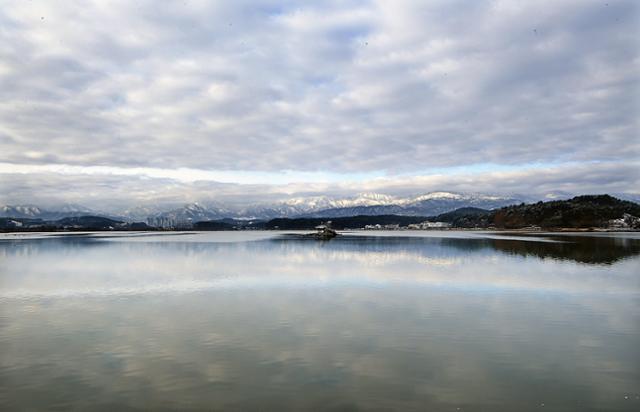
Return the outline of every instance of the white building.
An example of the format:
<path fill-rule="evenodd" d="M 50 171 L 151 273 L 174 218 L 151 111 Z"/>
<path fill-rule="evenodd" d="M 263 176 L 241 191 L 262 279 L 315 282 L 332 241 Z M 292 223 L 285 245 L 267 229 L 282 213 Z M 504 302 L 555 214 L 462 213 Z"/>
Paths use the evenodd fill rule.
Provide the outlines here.
<path fill-rule="evenodd" d="M 410 229 L 417 230 L 440 229 L 447 229 L 451 227 L 451 224 L 446 222 L 432 222 L 426 221 L 421 223 L 413 224 L 409 224 L 408 227 Z"/>

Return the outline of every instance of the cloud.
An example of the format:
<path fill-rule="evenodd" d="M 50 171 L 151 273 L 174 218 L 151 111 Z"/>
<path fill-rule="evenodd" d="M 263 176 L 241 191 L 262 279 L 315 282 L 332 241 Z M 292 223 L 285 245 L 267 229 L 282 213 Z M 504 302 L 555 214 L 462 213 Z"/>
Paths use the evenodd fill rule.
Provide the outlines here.
<path fill-rule="evenodd" d="M 516 4 L 507 1 L 351 2 L 241 1 L 225 4 L 191 0 L 159 5 L 151 1 L 86 2 L 81 6 L 57 2 L 20 2 L 0 10 L 0 161 L 17 165 L 50 165 L 130 169 L 136 168 L 275 175 L 287 171 L 325 175 L 407 175 L 409 182 L 422 182 L 421 172 L 433 168 L 461 168 L 482 163 L 511 167 L 540 163 L 564 165 L 566 170 L 577 170 L 576 165 L 621 163 L 620 170 L 629 168 L 640 155 L 638 26 L 640 9 L 634 1 L 610 2 L 580 1 Z M 579 184 L 586 179 L 572 174 L 546 179 L 580 191 L 589 190 L 602 178 L 595 176 L 585 187 Z M 626 182 L 631 178 L 608 168 L 606 182 Z M 60 177 L 40 175 L 51 185 Z M 441 185 L 456 177 L 442 177 Z"/>
<path fill-rule="evenodd" d="M 208 171 L 193 169 L 170 169 L 62 166 L 58 165 L 13 165 L 0 163 L 0 186 L 4 188 L 0 198 L 0 204 L 14 204 L 33 203 L 43 206 L 56 206 L 66 203 L 75 203 L 106 211 L 119 212 L 133 205 L 175 206 L 190 202 L 221 203 L 239 206 L 257 203 L 282 201 L 290 198 L 324 195 L 344 197 L 363 192 L 376 192 L 399 196 L 408 196 L 431 191 L 447 190 L 462 192 L 478 192 L 502 194 L 517 194 L 541 197 L 550 192 L 583 193 L 634 193 L 633 188 L 640 187 L 640 165 L 636 162 L 602 162 L 584 164 L 540 165 L 494 170 L 495 165 L 477 171 L 461 169 L 445 169 L 436 173 L 370 177 L 366 175 L 298 174 L 252 174 Z"/>

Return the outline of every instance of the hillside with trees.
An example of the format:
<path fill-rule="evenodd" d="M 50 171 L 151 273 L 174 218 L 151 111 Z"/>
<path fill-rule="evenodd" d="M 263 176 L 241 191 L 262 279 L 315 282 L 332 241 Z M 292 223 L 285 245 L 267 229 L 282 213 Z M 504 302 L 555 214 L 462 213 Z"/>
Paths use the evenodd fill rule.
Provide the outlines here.
<path fill-rule="evenodd" d="M 526 205 L 510 206 L 499 209 L 493 213 L 492 220 L 493 225 L 500 228 L 518 228 L 535 225 L 545 228 L 577 228 L 606 227 L 610 220 L 622 218 L 625 213 L 634 216 L 640 216 L 640 205 L 632 202 L 620 200 L 608 195 L 594 195 L 590 196 L 580 196 L 567 200 L 560 201 L 542 202 Z"/>
<path fill-rule="evenodd" d="M 461 209 L 434 217 L 433 220 L 451 223 L 453 227 L 466 228 L 478 227 L 482 228 L 493 227 L 503 229 L 515 229 L 535 226 L 536 227 L 551 229 L 566 228 L 604 228 L 609 226 L 612 220 L 621 219 L 627 214 L 630 228 L 640 228 L 640 222 L 632 217 L 640 217 L 640 204 L 628 201 L 624 201 L 608 195 L 586 195 L 575 197 L 571 199 L 510 206 L 490 211 L 484 211 L 480 209 L 469 208 Z"/>

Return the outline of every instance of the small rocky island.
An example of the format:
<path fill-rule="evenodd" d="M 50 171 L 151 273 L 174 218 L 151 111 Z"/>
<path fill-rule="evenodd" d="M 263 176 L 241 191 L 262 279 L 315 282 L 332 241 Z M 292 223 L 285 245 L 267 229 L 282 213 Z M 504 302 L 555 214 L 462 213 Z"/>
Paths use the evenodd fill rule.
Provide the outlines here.
<path fill-rule="evenodd" d="M 337 236 L 337 232 L 330 227 L 331 221 L 325 223 L 315 227 L 317 232 L 309 234 L 308 236 L 321 240 L 328 240 L 333 238 Z"/>

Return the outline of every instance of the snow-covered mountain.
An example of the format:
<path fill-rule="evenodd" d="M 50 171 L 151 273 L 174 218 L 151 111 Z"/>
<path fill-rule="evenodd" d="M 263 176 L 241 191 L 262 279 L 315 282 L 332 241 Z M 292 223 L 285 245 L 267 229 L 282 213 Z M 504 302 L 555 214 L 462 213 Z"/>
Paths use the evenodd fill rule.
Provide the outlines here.
<path fill-rule="evenodd" d="M 336 207 L 315 211 L 307 212 L 306 215 L 317 217 L 337 217 L 359 215 L 372 215 L 391 214 L 421 216 L 432 216 L 464 207 L 473 207 L 487 209 L 493 209 L 525 201 L 524 197 L 477 194 L 466 194 L 446 192 L 432 192 L 426 194 L 404 198 L 388 198 L 383 201 L 349 206 Z"/>
<path fill-rule="evenodd" d="M 162 208 L 157 206 L 136 206 L 134 207 L 128 208 L 118 213 L 118 215 L 122 218 L 121 220 L 132 222 L 139 221 L 146 221 L 150 217 L 159 215 L 166 211 Z"/>
<path fill-rule="evenodd" d="M 169 226 L 176 226 L 193 223 L 198 221 L 217 220 L 236 216 L 237 212 L 227 209 L 209 206 L 209 207 L 196 203 L 187 204 L 182 207 L 168 211 L 151 215 L 147 218 L 147 222 L 152 225 L 164 227 Z"/>
<path fill-rule="evenodd" d="M 27 218 L 49 220 L 53 220 L 68 217 L 74 217 L 86 215 L 101 215 L 100 213 L 85 207 L 77 205 L 67 204 L 69 205 L 63 205 L 52 210 L 45 209 L 32 205 L 8 205 L 0 206 L 0 217 Z"/>
<path fill-rule="evenodd" d="M 30 205 L 19 205 L 13 206 L 9 205 L 5 205 L 0 208 L 0 217 L 30 218 L 39 218 L 43 214 L 43 210 L 36 206 Z"/>
<path fill-rule="evenodd" d="M 335 217 L 362 214 L 370 215 L 385 214 L 418 215 L 428 216 L 450 211 L 460 207 L 471 206 L 485 208 L 493 208 L 524 201 L 520 198 L 473 194 L 464 194 L 448 192 L 433 192 L 410 197 L 399 197 L 375 193 L 363 193 L 348 197 L 313 196 L 293 198 L 273 203 L 260 203 L 247 206 L 228 206 L 219 203 L 213 204 L 192 203 L 165 211 L 156 206 L 138 206 L 113 213 L 102 213 L 77 205 L 65 205 L 53 210 L 45 210 L 35 206 L 5 206 L 0 209 L 0 217 L 11 217 L 53 219 L 86 215 L 93 215 L 113 217 L 128 221 L 146 221 L 153 225 L 168 226 L 199 221 L 229 218 L 242 219 L 269 219 L 279 217 L 298 217 L 303 216 L 326 217 Z"/>
<path fill-rule="evenodd" d="M 280 202 L 260 203 L 249 205 L 229 205 L 221 203 L 192 203 L 168 209 L 155 205 L 138 206 L 111 213 L 103 213 L 78 205 L 65 205 L 49 210 L 30 205 L 0 207 L 0 217 L 37 218 L 49 220 L 86 215 L 93 215 L 109 217 L 127 221 L 146 221 L 152 225 L 174 227 L 178 225 L 202 221 L 228 218 L 239 219 L 270 219 L 278 217 L 337 217 L 359 215 L 374 215 L 391 214 L 417 216 L 432 216 L 466 207 L 492 209 L 514 204 L 563 199 L 573 195 L 562 192 L 555 192 L 537 197 L 514 195 L 510 196 L 470 193 L 460 193 L 439 191 L 404 197 L 373 193 L 363 193 L 347 197 L 316 196 L 291 198 Z M 626 194 L 617 197 L 638 202 L 640 195 Z"/>
<path fill-rule="evenodd" d="M 432 192 L 410 197 L 398 197 L 375 193 L 363 193 L 351 197 L 337 198 L 326 196 L 302 197 L 289 199 L 284 201 L 270 204 L 259 204 L 236 210 L 229 210 L 230 214 L 224 217 L 266 219 L 278 217 L 338 217 L 342 216 L 392 214 L 426 216 L 434 215 L 450 211 L 462 207 L 475 207 L 491 209 L 522 202 L 526 200 L 522 197 L 479 194 L 466 194 L 447 192 Z"/>
<path fill-rule="evenodd" d="M 416 215 L 429 216 L 453 210 L 462 207 L 477 207 L 489 209 L 522 202 L 522 198 L 477 194 L 466 194 L 446 192 L 433 192 L 410 197 L 399 197 L 375 193 L 363 193 L 348 197 L 313 196 L 309 197 L 297 197 L 274 203 L 259 203 L 246 206 L 231 206 L 220 204 L 192 203 L 166 211 L 154 211 L 146 215 L 147 223 L 159 226 L 173 226 L 207 220 L 217 220 L 226 218 L 243 219 L 268 219 L 280 217 L 299 217 L 303 216 L 324 217 L 335 217 L 362 214 L 368 215 L 385 214 Z M 139 207 L 127 210 L 120 214 L 129 220 L 134 219 L 141 220 L 148 208 Z"/>
<path fill-rule="evenodd" d="M 360 206 L 369 206 L 387 204 L 392 204 L 397 199 L 388 195 L 372 193 L 363 193 L 352 197 L 342 198 L 337 198 L 326 196 L 298 197 L 279 202 L 268 204 L 255 204 L 237 211 L 238 215 L 245 218 L 251 217 L 260 218 L 291 217 L 299 216 L 323 210 L 339 208 L 346 208 Z"/>

